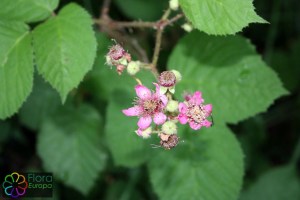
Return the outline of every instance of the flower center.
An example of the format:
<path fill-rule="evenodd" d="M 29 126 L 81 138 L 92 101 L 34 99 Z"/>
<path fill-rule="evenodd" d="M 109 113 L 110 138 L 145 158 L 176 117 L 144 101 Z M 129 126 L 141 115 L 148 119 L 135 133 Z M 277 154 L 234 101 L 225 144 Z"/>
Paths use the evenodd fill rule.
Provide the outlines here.
<path fill-rule="evenodd" d="M 159 101 L 155 99 L 150 99 L 143 102 L 143 108 L 146 114 L 150 115 L 155 113 L 158 109 L 159 105 Z"/>
<path fill-rule="evenodd" d="M 165 71 L 161 73 L 159 77 L 159 83 L 161 86 L 168 87 L 174 86 L 176 82 L 176 78 L 175 74 L 171 71 Z"/>
<path fill-rule="evenodd" d="M 194 105 L 189 105 L 187 113 L 188 118 L 191 119 L 197 123 L 200 123 L 204 121 L 205 120 L 206 112 L 202 107 L 200 104 L 200 106 Z"/>

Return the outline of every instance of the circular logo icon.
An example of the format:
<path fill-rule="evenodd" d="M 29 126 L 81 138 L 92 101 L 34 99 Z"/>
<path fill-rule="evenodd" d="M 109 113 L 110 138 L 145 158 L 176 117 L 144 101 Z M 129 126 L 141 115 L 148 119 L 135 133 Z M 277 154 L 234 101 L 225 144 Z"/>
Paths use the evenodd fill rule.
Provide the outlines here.
<path fill-rule="evenodd" d="M 6 195 L 11 197 L 13 198 L 17 198 L 24 195 L 26 192 L 27 187 L 28 189 L 28 183 L 25 178 L 25 176 L 18 174 L 20 173 L 14 172 L 9 175 L 6 176 L 2 185 L 5 193 Z"/>

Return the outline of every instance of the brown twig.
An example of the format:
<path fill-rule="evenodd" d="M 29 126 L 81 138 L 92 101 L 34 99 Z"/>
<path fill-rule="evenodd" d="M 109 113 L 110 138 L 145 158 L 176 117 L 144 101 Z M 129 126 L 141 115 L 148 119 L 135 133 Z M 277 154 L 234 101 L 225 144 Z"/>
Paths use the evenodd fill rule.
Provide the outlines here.
<path fill-rule="evenodd" d="M 111 0 L 104 0 L 102 8 L 100 13 L 101 13 L 100 19 L 101 17 L 102 19 L 108 17 L 109 10 L 110 8 Z"/>
<path fill-rule="evenodd" d="M 165 25 L 166 26 L 165 24 L 170 14 L 171 10 L 170 8 L 168 9 L 167 9 L 160 20 L 157 28 L 156 39 L 155 45 L 154 52 L 152 59 L 151 65 L 152 67 L 152 72 L 157 75 L 155 76 L 158 77 L 157 63 L 158 61 L 161 45 L 162 36 Z"/>

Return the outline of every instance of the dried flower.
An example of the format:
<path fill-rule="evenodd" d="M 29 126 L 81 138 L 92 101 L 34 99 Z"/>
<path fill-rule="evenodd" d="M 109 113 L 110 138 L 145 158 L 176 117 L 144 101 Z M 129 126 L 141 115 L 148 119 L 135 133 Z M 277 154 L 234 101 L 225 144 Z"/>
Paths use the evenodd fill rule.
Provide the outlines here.
<path fill-rule="evenodd" d="M 128 54 L 120 44 L 115 44 L 109 48 L 109 51 L 105 57 L 106 59 L 106 64 L 108 64 L 110 66 L 116 66 L 118 74 L 121 74 L 124 70 L 128 64 L 131 60 L 131 58 L 130 54 Z"/>
<path fill-rule="evenodd" d="M 138 127 L 142 130 L 144 130 L 150 126 L 152 122 L 152 117 L 155 124 L 159 125 L 163 124 L 166 120 L 167 118 L 163 111 L 167 104 L 168 100 L 166 96 L 162 94 L 159 93 L 160 89 L 159 85 L 155 83 L 154 84 L 156 87 L 156 92 L 152 93 L 148 88 L 142 85 L 138 85 L 135 87 L 136 93 L 138 97 L 133 107 L 123 110 L 123 113 L 127 116 L 137 116 L 140 118 L 138 122 Z"/>
<path fill-rule="evenodd" d="M 160 145 L 164 148 L 168 150 L 172 149 L 173 148 L 178 145 L 179 140 L 179 136 L 178 138 L 177 134 L 170 134 L 172 135 L 162 133 L 160 135 L 159 133 L 160 140 L 161 138 L 160 143 Z"/>
<path fill-rule="evenodd" d="M 203 105 L 204 99 L 203 101 L 202 95 L 200 91 L 196 91 L 193 95 L 186 95 L 185 98 L 186 101 L 183 103 L 179 103 L 179 110 L 180 114 L 178 115 L 178 119 L 181 124 L 184 124 L 189 123 L 190 127 L 195 130 L 199 130 L 202 126 L 209 127 L 213 124 L 212 123 L 206 119 L 211 115 L 212 110 L 212 106 L 211 104 Z"/>

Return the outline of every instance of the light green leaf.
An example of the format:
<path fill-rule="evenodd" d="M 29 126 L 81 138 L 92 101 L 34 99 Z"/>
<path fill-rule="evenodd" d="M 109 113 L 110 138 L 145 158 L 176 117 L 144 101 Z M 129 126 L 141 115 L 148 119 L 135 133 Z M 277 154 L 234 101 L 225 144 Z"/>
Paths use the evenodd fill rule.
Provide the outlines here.
<path fill-rule="evenodd" d="M 185 37 L 178 43 L 169 60 L 168 65 L 169 69 L 176 69 L 182 73 L 183 79 L 176 87 L 176 93 L 181 100 L 181 94 L 185 91 L 193 92 L 197 90 L 202 91 L 205 102 L 213 104 L 213 113 L 216 123 L 225 122 L 235 123 L 261 112 L 266 111 L 269 105 L 277 98 L 287 93 L 278 77 L 271 68 L 268 67 L 256 53 L 254 48 L 250 42 L 239 36 L 219 37 L 211 36 L 198 32 L 193 32 Z"/>
<path fill-rule="evenodd" d="M 134 167 L 139 165 L 143 163 L 148 158 L 148 154 L 151 147 L 142 138 L 136 135 L 135 130 L 137 130 L 137 118 L 125 116 L 122 112 L 122 110 L 132 106 L 132 100 L 134 96 L 133 92 L 129 93 L 125 91 L 121 90 L 116 90 L 112 94 L 107 111 L 106 121 L 107 120 L 105 131 L 108 144 L 114 160 L 116 165 L 120 165 L 128 167 Z"/>
<path fill-rule="evenodd" d="M 243 172 L 243 157 L 242 152 L 237 140 L 229 129 L 224 126 L 214 126 L 208 129 L 202 129 L 198 133 L 186 126 L 179 131 L 181 142 L 173 149 L 168 151 L 160 150 L 154 153 L 148 165 L 148 169 L 154 190 L 162 200 L 166 199 L 179 200 L 186 199 L 209 200 L 232 200 L 237 199 L 238 194 L 242 184 Z"/>
<path fill-rule="evenodd" d="M 23 23 L 15 22 L 4 22 L 0 21 L 0 89 L 0 119 L 4 119 L 14 114 L 21 106 L 31 91 L 32 90 L 33 74 L 33 60 L 31 44 L 31 36 L 29 33 L 29 27 Z"/>
<path fill-rule="evenodd" d="M 82 193 L 87 194 L 93 186 L 95 181 L 98 177 L 99 173 L 104 169 L 106 161 L 106 156 L 102 146 L 102 139 L 100 135 L 102 130 L 101 121 L 100 117 L 95 109 L 86 105 L 82 105 L 76 108 L 62 107 L 51 119 L 47 119 L 43 124 L 40 132 L 38 136 L 38 142 L 37 147 L 38 153 L 42 159 L 46 170 L 53 172 L 55 176 L 66 184 L 76 189 Z"/>
<path fill-rule="evenodd" d="M 163 14 L 163 10 L 167 9 L 168 4 L 168 0 L 119 0 L 115 0 L 116 5 L 119 7 L 122 12 L 132 19 L 149 21 L 158 20 L 161 16 Z"/>
<path fill-rule="evenodd" d="M 34 46 L 36 57 L 37 67 L 40 74 L 59 92 L 63 102 L 64 102 L 70 90 L 78 86 L 78 85 L 85 75 L 92 67 L 96 53 L 96 42 L 92 26 L 92 22 L 91 18 L 84 9 L 75 4 L 69 4 L 61 10 L 57 17 L 52 18 L 40 25 L 33 31 L 34 39 Z"/>
<path fill-rule="evenodd" d="M 294 166 L 285 166 L 275 169 L 271 170 L 260 177 L 257 182 L 252 185 L 249 189 L 242 193 L 240 200 L 264 200 L 268 199 L 273 200 L 285 200 L 283 199 L 292 200 L 300 200 L 300 182 L 298 177 L 297 179 L 297 171 Z"/>
<path fill-rule="evenodd" d="M 35 130 L 39 129 L 41 125 L 45 118 L 54 113 L 59 106 L 60 104 L 61 106 L 60 98 L 56 91 L 39 76 L 35 76 L 34 86 L 33 87 L 33 91 L 27 100 L 23 105 L 19 112 L 20 117 L 20 121 L 25 125 L 34 130 Z"/>
<path fill-rule="evenodd" d="M 187 17 L 192 23 L 194 27 L 208 34 L 219 35 L 233 34 L 240 31 L 250 23 L 268 23 L 256 14 L 255 11 L 252 0 L 179 0 L 181 6 L 184 12 Z"/>
<path fill-rule="evenodd" d="M 5 20 L 13 20 L 25 22 L 35 22 L 43 20 L 50 16 L 54 9 L 58 7 L 59 0 L 1 0 L 0 3 L 1 10 L 0 11 L 0 19 Z"/>

